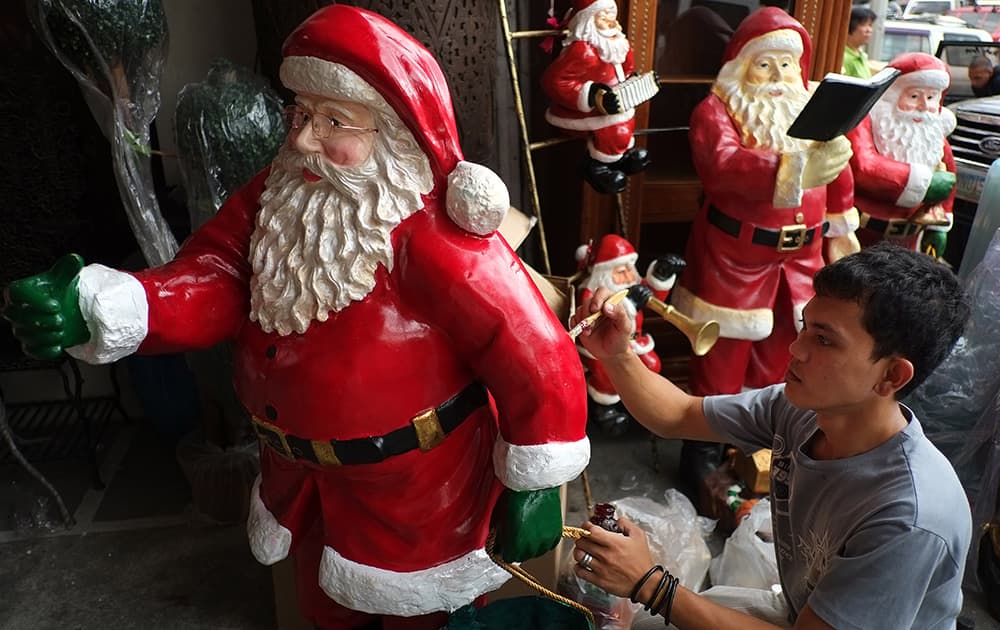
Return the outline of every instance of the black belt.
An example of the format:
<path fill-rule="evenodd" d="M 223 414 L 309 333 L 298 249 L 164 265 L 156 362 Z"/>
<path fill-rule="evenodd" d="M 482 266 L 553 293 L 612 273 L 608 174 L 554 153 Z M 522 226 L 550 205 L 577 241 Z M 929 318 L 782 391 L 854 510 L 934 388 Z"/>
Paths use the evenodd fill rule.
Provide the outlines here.
<path fill-rule="evenodd" d="M 479 382 L 473 382 L 457 394 L 437 407 L 422 412 L 411 419 L 409 424 L 384 435 L 344 440 L 311 440 L 290 435 L 275 425 L 254 416 L 253 424 L 259 439 L 268 446 L 287 459 L 305 460 L 321 465 L 334 466 L 378 463 L 392 456 L 402 454 L 418 448 L 426 452 L 438 445 L 474 411 L 488 402 L 487 390 Z"/>
<path fill-rule="evenodd" d="M 899 239 L 908 237 L 918 233 L 925 226 L 911 222 L 906 219 L 894 219 L 884 220 L 862 213 L 861 216 L 861 227 L 871 230 L 880 234 L 885 238 L 890 239 Z"/>
<path fill-rule="evenodd" d="M 821 235 L 825 234 L 829 226 L 828 222 L 824 221 L 822 225 L 808 228 L 804 225 L 797 224 L 784 226 L 779 230 L 768 229 L 754 226 L 751 241 L 755 244 L 774 248 L 781 253 L 796 251 L 811 243 L 819 230 Z M 714 206 L 709 205 L 707 216 L 709 223 L 735 238 L 739 238 L 742 225 L 741 221 L 727 215 Z"/>

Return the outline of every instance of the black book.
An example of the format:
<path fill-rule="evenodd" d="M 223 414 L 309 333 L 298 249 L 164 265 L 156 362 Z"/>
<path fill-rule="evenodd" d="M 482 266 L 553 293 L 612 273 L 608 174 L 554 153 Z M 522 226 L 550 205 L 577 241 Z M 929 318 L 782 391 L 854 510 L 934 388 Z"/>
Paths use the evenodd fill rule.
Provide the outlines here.
<path fill-rule="evenodd" d="M 808 140 L 828 141 L 855 128 L 863 119 L 900 73 L 896 68 L 886 67 L 868 80 L 835 73 L 827 73 L 787 132 L 789 136 Z"/>

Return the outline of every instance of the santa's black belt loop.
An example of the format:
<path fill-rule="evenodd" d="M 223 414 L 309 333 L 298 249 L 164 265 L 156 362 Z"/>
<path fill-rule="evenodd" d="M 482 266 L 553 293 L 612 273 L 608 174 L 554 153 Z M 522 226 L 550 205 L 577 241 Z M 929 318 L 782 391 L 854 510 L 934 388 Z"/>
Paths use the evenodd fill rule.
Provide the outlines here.
<path fill-rule="evenodd" d="M 829 223 L 825 221 L 821 225 L 808 228 L 804 225 L 788 225 L 776 230 L 753 226 L 751 243 L 773 248 L 782 253 L 796 251 L 812 243 L 818 229 L 821 236 L 825 234 L 829 227 Z M 709 205 L 707 215 L 708 222 L 734 238 L 739 238 L 742 226 L 741 221 L 724 213 L 713 205 Z"/>
<path fill-rule="evenodd" d="M 286 459 L 309 461 L 316 464 L 331 466 L 379 463 L 390 457 L 418 449 L 426 451 L 435 447 L 477 409 L 488 403 L 486 388 L 480 382 L 473 382 L 457 394 L 435 408 L 426 410 L 413 417 L 407 425 L 383 435 L 345 440 L 312 440 L 288 434 L 274 424 L 254 416 L 253 424 L 258 437 L 261 441 Z"/>

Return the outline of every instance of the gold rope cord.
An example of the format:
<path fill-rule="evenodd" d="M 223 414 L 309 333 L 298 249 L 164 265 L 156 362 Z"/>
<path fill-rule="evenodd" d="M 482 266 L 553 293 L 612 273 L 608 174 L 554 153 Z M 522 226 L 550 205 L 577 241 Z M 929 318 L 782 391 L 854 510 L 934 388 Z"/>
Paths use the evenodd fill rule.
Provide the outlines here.
<path fill-rule="evenodd" d="M 486 543 L 486 552 L 493 561 L 524 583 L 546 597 L 574 608 L 585 614 L 592 627 L 596 627 L 596 622 L 592 612 L 581 604 L 554 592 L 541 585 L 537 579 L 518 565 L 505 562 L 494 550 L 496 531 L 491 531 Z M 590 534 L 585 529 L 563 525 L 562 537 L 576 540 Z"/>

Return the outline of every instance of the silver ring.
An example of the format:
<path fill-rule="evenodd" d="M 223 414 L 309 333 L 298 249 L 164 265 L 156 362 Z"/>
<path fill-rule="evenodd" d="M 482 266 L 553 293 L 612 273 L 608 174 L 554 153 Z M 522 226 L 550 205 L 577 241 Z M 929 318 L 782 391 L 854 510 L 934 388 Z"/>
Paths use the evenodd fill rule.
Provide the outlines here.
<path fill-rule="evenodd" d="M 590 565 L 594 557 L 586 551 L 578 564 L 580 566 L 584 569 L 588 571 L 592 571 Z"/>

